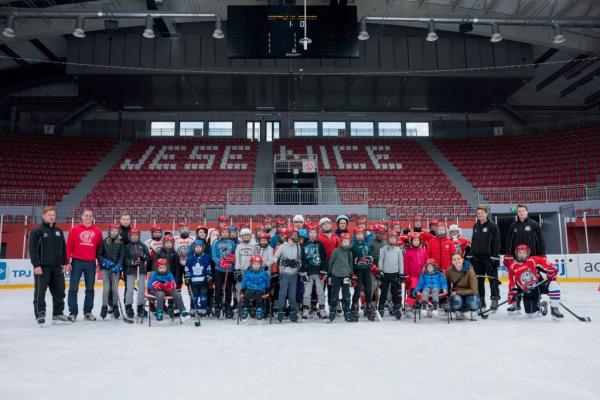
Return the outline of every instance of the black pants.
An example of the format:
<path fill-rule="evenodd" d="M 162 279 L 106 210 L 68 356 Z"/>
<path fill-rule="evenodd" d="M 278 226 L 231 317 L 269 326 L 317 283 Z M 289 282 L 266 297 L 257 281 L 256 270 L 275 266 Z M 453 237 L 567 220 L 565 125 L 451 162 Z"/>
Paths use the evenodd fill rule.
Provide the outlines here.
<path fill-rule="evenodd" d="M 527 314 L 538 312 L 539 308 L 539 301 L 541 294 L 548 294 L 549 290 L 548 287 L 551 281 L 546 281 L 539 286 L 532 290 L 528 292 L 524 293 L 522 297 L 524 310 Z"/>
<path fill-rule="evenodd" d="M 228 308 L 231 304 L 232 296 L 232 289 L 234 282 L 234 275 L 232 271 L 228 272 L 228 273 L 217 270 L 215 272 L 215 285 L 214 302 L 215 308 L 221 308 L 223 297 L 223 285 L 225 285 L 225 303 Z"/>
<path fill-rule="evenodd" d="M 360 299 L 361 290 L 364 291 L 365 297 L 368 302 L 372 296 L 371 289 L 372 291 L 372 276 L 370 270 L 367 268 L 363 269 L 355 269 L 354 272 L 357 276 L 358 280 L 357 285 L 354 289 L 354 293 L 352 299 L 352 304 L 358 303 L 359 297 Z"/>
<path fill-rule="evenodd" d="M 380 309 L 384 307 L 387 297 L 388 290 L 392 291 L 391 292 L 392 302 L 394 306 L 399 306 L 400 302 L 398 290 L 398 273 L 385 273 L 381 281 L 381 291 L 379 297 L 379 307 Z"/>
<path fill-rule="evenodd" d="M 45 297 L 46 291 L 49 287 L 52 296 L 53 304 L 53 315 L 63 315 L 65 304 L 64 300 L 65 296 L 65 280 L 62 268 L 59 264 L 55 266 L 42 266 L 42 275 L 34 275 L 34 298 L 33 302 L 34 306 L 34 314 L 37 318 L 40 312 L 46 312 L 46 306 Z"/>
<path fill-rule="evenodd" d="M 477 256 L 473 255 L 472 262 L 475 271 L 478 276 L 483 275 L 494 277 L 494 279 L 490 278 L 489 280 L 491 296 L 491 299 L 500 300 L 498 274 L 496 263 L 491 260 L 490 257 L 484 256 Z M 485 301 L 485 279 L 487 278 L 478 277 L 478 290 L 481 301 Z"/>
<path fill-rule="evenodd" d="M 254 300 L 256 308 L 260 308 L 264 307 L 264 302 L 262 296 L 265 293 L 261 291 L 250 290 L 246 290 L 245 292 L 244 301 L 244 307 L 250 307 L 251 302 Z"/>
<path fill-rule="evenodd" d="M 331 279 L 332 283 L 331 288 L 331 297 L 329 301 L 330 308 L 330 312 L 336 312 L 340 289 L 342 292 L 342 296 L 343 310 L 348 312 L 350 308 L 350 284 L 343 284 L 345 277 L 340 277 L 332 276 Z"/>

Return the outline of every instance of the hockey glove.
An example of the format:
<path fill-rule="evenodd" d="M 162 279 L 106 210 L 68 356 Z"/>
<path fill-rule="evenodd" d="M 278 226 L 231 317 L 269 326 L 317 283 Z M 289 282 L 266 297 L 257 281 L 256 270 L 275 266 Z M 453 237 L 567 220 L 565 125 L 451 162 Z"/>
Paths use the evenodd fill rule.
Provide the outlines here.
<path fill-rule="evenodd" d="M 552 281 L 556 280 L 558 274 L 558 270 L 554 264 L 549 264 L 547 268 L 546 269 L 546 279 L 550 281 Z"/>
<path fill-rule="evenodd" d="M 510 290 L 508 293 L 508 302 L 509 304 L 513 304 L 516 302 L 519 291 L 515 290 Z"/>
<path fill-rule="evenodd" d="M 379 272 L 379 268 L 378 268 L 377 264 L 372 264 L 370 268 L 371 274 L 376 277 L 377 277 Z"/>
<path fill-rule="evenodd" d="M 321 281 L 325 281 L 327 277 L 328 273 L 327 271 L 323 271 L 323 270 L 319 272 L 319 277 Z"/>
<path fill-rule="evenodd" d="M 306 283 L 308 283 L 309 280 L 307 272 L 300 272 L 299 275 L 301 282 Z"/>
<path fill-rule="evenodd" d="M 345 277 L 343 280 L 343 285 L 350 285 L 351 283 L 351 279 L 349 277 Z"/>

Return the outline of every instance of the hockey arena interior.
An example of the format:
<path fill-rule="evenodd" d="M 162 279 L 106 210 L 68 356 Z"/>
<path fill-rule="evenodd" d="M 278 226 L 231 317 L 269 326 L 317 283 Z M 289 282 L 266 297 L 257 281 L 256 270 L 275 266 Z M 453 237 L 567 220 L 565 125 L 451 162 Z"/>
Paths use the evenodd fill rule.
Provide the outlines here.
<path fill-rule="evenodd" d="M 544 398 L 593 399 L 599 395 L 600 340 L 600 0 L 2 0 L 0 8 L 0 399 L 181 399 L 200 397 L 235 399 L 375 398 L 516 399 Z"/>

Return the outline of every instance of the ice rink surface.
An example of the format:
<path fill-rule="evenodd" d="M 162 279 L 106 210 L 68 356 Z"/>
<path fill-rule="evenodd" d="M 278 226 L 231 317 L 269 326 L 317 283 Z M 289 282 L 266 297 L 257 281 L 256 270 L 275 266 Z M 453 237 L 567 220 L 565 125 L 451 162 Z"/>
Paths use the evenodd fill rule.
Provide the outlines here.
<path fill-rule="evenodd" d="M 191 320 L 182 325 L 163 322 L 160 326 L 130 325 L 113 319 L 93 322 L 80 321 L 70 326 L 37 326 L 32 311 L 33 289 L 0 290 L 0 399 L 102 399 L 263 399 L 411 399 L 598 399 L 600 388 L 600 297 L 597 284 L 572 284 L 562 284 L 562 301 L 580 315 L 591 316 L 592 323 L 582 323 L 563 310 L 565 319 L 557 323 L 548 316 L 529 320 L 524 315 L 508 316 L 504 307 L 487 320 L 446 322 L 441 320 L 397 321 L 388 316 L 383 322 L 371 322 L 362 318 L 359 323 L 346 323 L 339 317 L 332 324 L 314 319 L 301 323 L 246 324 L 238 326 L 234 320 L 207 320 L 197 329 Z M 94 314 L 98 317 L 102 291 L 96 289 Z M 84 290 L 80 289 L 79 304 L 82 308 Z M 48 293 L 48 315 L 51 311 L 51 299 Z"/>

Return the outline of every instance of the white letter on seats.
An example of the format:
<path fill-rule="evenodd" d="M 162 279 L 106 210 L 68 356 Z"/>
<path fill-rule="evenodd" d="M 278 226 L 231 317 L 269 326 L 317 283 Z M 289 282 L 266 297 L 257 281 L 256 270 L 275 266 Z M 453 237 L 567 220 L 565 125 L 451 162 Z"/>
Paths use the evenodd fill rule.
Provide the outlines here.
<path fill-rule="evenodd" d="M 123 163 L 121 164 L 120 168 L 123 170 L 139 170 L 146 161 L 155 148 L 154 146 L 149 146 L 141 157 L 136 164 L 132 164 L 132 160 L 130 159 L 125 159 Z"/>
<path fill-rule="evenodd" d="M 149 169 L 156 170 L 176 170 L 176 163 L 160 163 L 161 160 L 175 160 L 175 154 L 167 154 L 167 151 L 182 151 L 186 150 L 186 146 L 182 146 L 164 145 L 160 149 L 156 156 L 149 166 Z"/>
<path fill-rule="evenodd" d="M 221 159 L 220 169 L 234 169 L 238 170 L 243 169 L 247 169 L 248 165 L 247 163 L 230 163 L 229 160 L 242 160 L 243 154 L 239 153 L 240 151 L 250 151 L 250 145 L 232 145 L 234 146 L 227 145 L 225 149 L 222 160 Z M 232 151 L 237 151 L 238 153 L 232 153 Z"/>
<path fill-rule="evenodd" d="M 214 153 L 206 153 L 203 151 L 214 151 L 218 150 L 218 146 L 200 146 L 196 145 L 193 148 L 191 153 L 189 157 L 190 160 L 206 160 L 205 163 L 184 163 L 184 169 L 189 170 L 208 170 L 212 169 L 216 156 Z"/>

